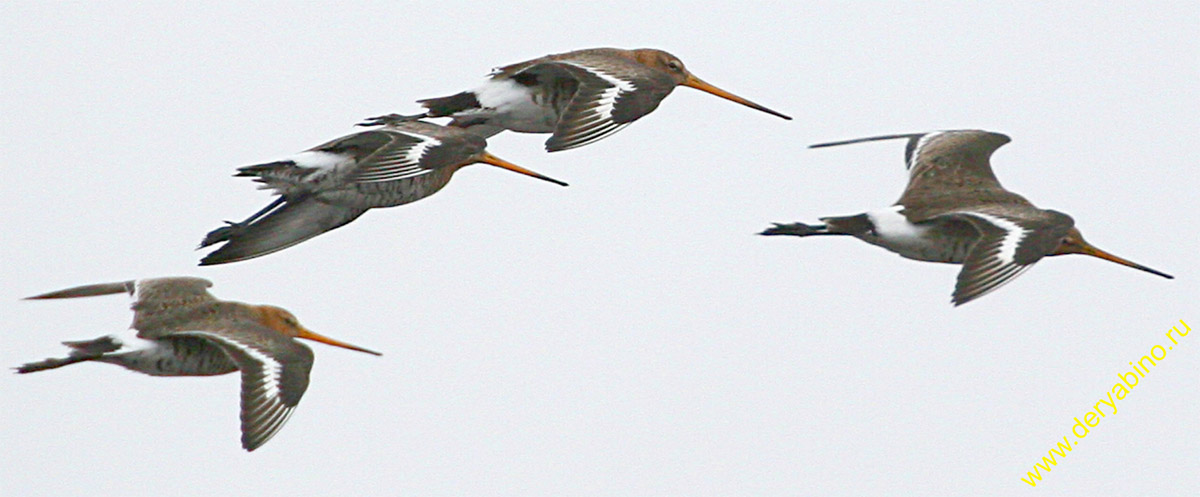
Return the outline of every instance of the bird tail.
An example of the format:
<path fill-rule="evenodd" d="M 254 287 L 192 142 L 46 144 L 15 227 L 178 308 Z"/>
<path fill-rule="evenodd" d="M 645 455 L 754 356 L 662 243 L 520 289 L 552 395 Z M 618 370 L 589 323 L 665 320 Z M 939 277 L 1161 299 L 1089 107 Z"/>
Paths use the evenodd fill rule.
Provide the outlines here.
<path fill-rule="evenodd" d="M 281 194 L 289 193 L 296 194 L 303 191 L 304 178 L 313 171 L 307 168 L 301 167 L 293 160 L 285 160 L 242 167 L 238 168 L 235 177 L 252 177 L 255 182 L 259 183 L 259 189 L 269 189 Z"/>
<path fill-rule="evenodd" d="M 824 225 L 824 231 L 828 234 L 850 235 L 854 236 L 865 235 L 874 232 L 875 228 L 873 223 L 865 213 L 852 216 L 832 217 L 820 218 Z"/>
<path fill-rule="evenodd" d="M 466 91 L 450 96 L 420 100 L 417 102 L 427 109 L 423 117 L 453 117 L 448 126 L 464 129 L 485 139 L 500 133 L 507 128 L 489 123 L 489 117 L 482 107 L 474 91 Z"/>
<path fill-rule="evenodd" d="M 441 97 L 419 100 L 417 102 L 428 110 L 426 114 L 427 117 L 443 117 L 452 116 L 457 113 L 472 109 L 479 109 L 481 105 L 473 91 L 465 91 L 446 97 Z"/>
<path fill-rule="evenodd" d="M 824 235 L 855 235 L 864 234 L 873 230 L 873 225 L 868 217 L 864 214 L 854 216 L 836 217 L 826 217 L 820 219 L 824 224 L 811 225 L 803 223 L 782 224 L 778 223 L 760 233 L 762 235 L 780 235 L 801 236 Z"/>
<path fill-rule="evenodd" d="M 826 227 L 823 225 L 810 225 L 798 222 L 788 224 L 776 223 L 771 227 L 759 233 L 760 235 L 771 236 L 783 235 L 798 236 L 805 236 L 821 234 Z"/>
<path fill-rule="evenodd" d="M 107 336 L 96 339 L 83 341 L 71 341 L 62 343 L 73 349 L 66 358 L 49 358 L 42 361 L 28 363 L 15 368 L 18 374 L 24 374 L 62 367 L 68 365 L 97 359 L 107 353 L 118 350 L 120 346 L 112 337 Z"/>
<path fill-rule="evenodd" d="M 367 209 L 346 207 L 324 203 L 313 197 L 307 196 L 299 199 L 284 199 L 282 205 L 250 223 L 232 223 L 209 233 L 201 243 L 200 248 L 222 242 L 227 243 L 201 260 L 201 266 L 229 263 L 260 257 L 289 247 L 346 224 L 360 216 Z"/>

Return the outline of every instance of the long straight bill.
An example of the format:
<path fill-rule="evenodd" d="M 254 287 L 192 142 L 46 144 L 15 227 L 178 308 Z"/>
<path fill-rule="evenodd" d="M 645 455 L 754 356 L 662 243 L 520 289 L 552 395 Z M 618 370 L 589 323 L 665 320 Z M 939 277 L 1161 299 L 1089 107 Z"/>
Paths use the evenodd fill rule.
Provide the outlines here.
<path fill-rule="evenodd" d="M 681 84 L 690 87 L 698 89 L 714 95 L 743 105 L 787 120 L 792 120 L 792 117 L 773 110 L 714 86 L 692 75 L 688 75 L 688 78 Z"/>
<path fill-rule="evenodd" d="M 488 153 L 485 152 L 480 156 L 479 161 L 522 174 L 563 186 L 568 186 L 568 184 L 559 180 L 548 177 L 517 165 L 513 164 Z"/>
<path fill-rule="evenodd" d="M 1085 243 L 1081 251 L 1081 253 L 1099 258 L 1140 270 L 1169 279 L 1174 279 L 1173 276 L 1156 270 L 1113 255 L 1095 247 Z"/>
<path fill-rule="evenodd" d="M 380 356 L 383 355 L 380 353 L 336 340 L 316 333 L 306 329 L 301 328 L 301 329 L 297 337 L 324 343 L 330 345 Z"/>

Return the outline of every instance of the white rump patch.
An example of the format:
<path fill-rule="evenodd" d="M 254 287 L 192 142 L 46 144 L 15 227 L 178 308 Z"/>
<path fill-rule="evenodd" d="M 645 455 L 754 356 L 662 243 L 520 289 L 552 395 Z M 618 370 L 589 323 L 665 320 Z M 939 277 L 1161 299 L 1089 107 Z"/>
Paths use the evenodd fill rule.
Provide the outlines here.
<path fill-rule="evenodd" d="M 137 336 L 137 330 L 129 329 L 121 333 L 114 333 L 107 336 L 119 345 L 120 348 L 108 354 L 121 354 L 133 352 L 147 351 L 160 348 L 160 344 L 157 341 L 144 339 Z"/>
<path fill-rule="evenodd" d="M 919 226 L 912 223 L 900 213 L 904 208 L 901 204 L 884 209 L 872 211 L 866 213 L 873 225 L 878 236 L 887 241 L 904 245 L 911 245 L 919 243 L 923 246 L 927 243 L 923 236 L 930 228 L 926 226 Z"/>
<path fill-rule="evenodd" d="M 886 208 L 867 212 L 866 215 L 873 225 L 876 236 L 874 240 L 864 239 L 869 242 L 878 245 L 907 258 L 919 260 L 939 260 L 943 259 L 942 252 L 934 241 L 928 239 L 924 236 L 931 227 L 927 226 L 920 226 L 912 223 L 900 213 L 905 207 L 897 205 Z"/>
<path fill-rule="evenodd" d="M 306 151 L 280 160 L 283 161 L 293 161 L 297 166 L 305 168 L 313 168 L 325 170 L 331 170 L 346 162 L 349 158 L 344 155 L 321 151 Z"/>
<path fill-rule="evenodd" d="M 472 91 L 481 107 L 500 110 L 502 111 L 511 109 L 515 106 L 533 105 L 531 94 L 527 88 L 510 79 L 505 78 L 490 80 Z"/>

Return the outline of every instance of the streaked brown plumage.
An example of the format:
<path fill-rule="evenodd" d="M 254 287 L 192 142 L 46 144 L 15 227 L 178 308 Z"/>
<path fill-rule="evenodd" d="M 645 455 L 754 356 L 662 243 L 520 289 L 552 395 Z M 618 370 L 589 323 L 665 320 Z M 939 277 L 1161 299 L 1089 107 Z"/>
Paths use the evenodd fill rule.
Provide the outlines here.
<path fill-rule="evenodd" d="M 779 224 L 761 233 L 765 235 L 849 235 L 915 260 L 963 264 L 952 300 L 955 305 L 961 305 L 990 292 L 1010 281 L 1045 256 L 1068 254 L 1087 254 L 1168 278 L 1172 276 L 1104 252 L 1085 241 L 1070 216 L 1057 211 L 1040 209 L 1021 196 L 1003 188 L 992 171 L 990 158 L 994 151 L 1011 140 L 1006 135 L 978 130 L 957 130 L 927 133 L 883 136 L 812 145 L 813 148 L 898 138 L 907 138 L 906 164 L 910 171 L 909 183 L 901 197 L 893 206 L 853 216 L 821 218 L 823 225 Z"/>
<path fill-rule="evenodd" d="M 604 138 L 653 111 L 676 86 L 689 86 L 785 119 L 790 117 L 708 84 L 690 73 L 678 58 L 664 51 L 655 49 L 637 49 L 593 48 L 546 56 L 496 69 L 482 87 L 450 96 L 418 101 L 428 109 L 423 117 L 453 117 L 452 126 L 467 128 L 483 136 L 490 136 L 504 130 L 533 133 L 554 133 L 546 143 L 546 149 L 551 152 L 578 147 Z M 365 125 L 387 122 L 391 115 L 369 120 Z"/>
<path fill-rule="evenodd" d="M 17 373 L 30 373 L 88 361 L 110 363 L 153 376 L 205 376 L 226 374 L 238 370 L 242 371 L 241 415 L 243 448 L 251 452 L 272 438 L 288 419 L 307 388 L 313 360 L 312 350 L 292 338 L 303 338 L 371 354 L 378 353 L 319 335 L 301 326 L 290 312 L 277 307 L 218 300 L 206 290 L 213 285 L 208 280 L 189 277 L 171 277 L 81 286 L 35 296 L 28 299 L 55 299 L 127 293 L 133 297 L 135 336 L 110 335 L 91 340 L 63 342 L 72 349 L 67 358 L 54 358 L 18 366 Z"/>
<path fill-rule="evenodd" d="M 201 265 L 223 264 L 259 257 L 284 249 L 351 222 L 370 209 L 408 204 L 434 194 L 447 184 L 456 171 L 470 164 L 482 162 L 564 186 L 562 182 L 509 163 L 486 152 L 484 138 L 463 130 L 409 119 L 391 120 L 383 127 L 346 136 L 280 161 L 240 168 L 236 176 L 252 177 L 280 196 L 275 201 L 248 219 L 212 231 L 201 241 L 200 248 L 224 242 L 223 246 L 201 259 Z"/>

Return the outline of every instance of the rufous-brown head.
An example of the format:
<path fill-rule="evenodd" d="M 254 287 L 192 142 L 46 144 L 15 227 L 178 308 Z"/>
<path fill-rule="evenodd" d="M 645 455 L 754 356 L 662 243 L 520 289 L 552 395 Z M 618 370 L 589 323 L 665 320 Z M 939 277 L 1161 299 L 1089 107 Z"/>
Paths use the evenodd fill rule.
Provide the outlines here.
<path fill-rule="evenodd" d="M 688 86 L 775 116 L 788 120 L 793 118 L 768 108 L 714 86 L 700 79 L 688 71 L 680 59 L 665 51 L 654 49 L 637 49 L 631 51 L 634 59 L 645 66 L 667 73 L 674 80 L 676 85 Z"/>
<path fill-rule="evenodd" d="M 1169 279 L 1175 278 L 1170 275 L 1130 261 L 1106 252 L 1092 245 L 1084 239 L 1080 231 L 1076 228 L 1072 227 L 1060 243 L 1059 247 L 1048 255 L 1081 254 L 1088 255 L 1106 260 L 1154 274 Z"/>
<path fill-rule="evenodd" d="M 295 316 L 287 310 L 275 306 L 265 305 L 253 306 L 258 313 L 260 323 L 288 337 L 302 338 L 356 351 L 377 355 L 383 354 L 326 337 L 311 331 L 299 324 Z"/>
<path fill-rule="evenodd" d="M 525 175 L 563 186 L 568 186 L 568 184 L 559 180 L 552 178 L 514 164 L 499 158 L 485 151 L 481 151 L 473 157 L 469 163 L 485 163 Z"/>

